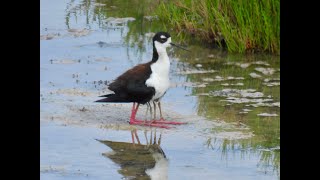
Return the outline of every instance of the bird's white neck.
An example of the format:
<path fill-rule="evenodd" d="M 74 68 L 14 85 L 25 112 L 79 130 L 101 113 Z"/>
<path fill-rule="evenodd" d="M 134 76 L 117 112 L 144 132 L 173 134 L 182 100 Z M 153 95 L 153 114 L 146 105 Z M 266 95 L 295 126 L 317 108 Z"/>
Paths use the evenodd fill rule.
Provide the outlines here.
<path fill-rule="evenodd" d="M 170 63 L 169 58 L 166 50 L 166 46 L 165 48 L 164 45 L 158 42 L 155 42 L 155 47 L 157 51 L 158 55 L 158 60 L 154 63 L 157 64 L 158 64 L 163 67 L 160 69 L 167 69 L 169 73 Z"/>
<path fill-rule="evenodd" d="M 165 45 L 160 43 L 156 41 L 154 45 L 157 52 L 159 56 L 159 59 L 168 57 L 166 49 L 166 46 Z"/>
<path fill-rule="evenodd" d="M 158 99 L 162 97 L 169 87 L 170 85 L 169 73 L 170 67 L 170 63 L 168 55 L 166 51 L 166 48 L 162 46 L 161 45 L 157 47 L 157 42 L 155 42 L 157 52 L 158 56 L 156 60 L 156 61 L 151 64 L 151 69 L 152 73 L 150 77 L 146 82 L 147 87 L 154 87 L 156 92 L 154 96 L 153 95 L 153 99 Z"/>
<path fill-rule="evenodd" d="M 160 57 L 160 55 L 167 55 L 166 47 L 163 47 L 162 44 L 161 44 L 157 42 L 155 42 L 155 47 Z"/>
<path fill-rule="evenodd" d="M 152 65 L 152 70 L 153 72 L 165 77 L 165 76 L 169 76 L 170 64 L 169 58 L 166 52 L 162 53 L 159 53 L 159 57 L 157 61 Z"/>

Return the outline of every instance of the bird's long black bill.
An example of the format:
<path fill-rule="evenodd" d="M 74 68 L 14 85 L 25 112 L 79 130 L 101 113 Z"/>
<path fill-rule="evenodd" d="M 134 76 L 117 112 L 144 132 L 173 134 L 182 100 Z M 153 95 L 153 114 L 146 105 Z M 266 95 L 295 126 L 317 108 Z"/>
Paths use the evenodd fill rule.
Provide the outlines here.
<path fill-rule="evenodd" d="M 171 45 L 182 49 L 187 51 L 191 51 L 180 46 L 173 43 L 170 43 Z"/>

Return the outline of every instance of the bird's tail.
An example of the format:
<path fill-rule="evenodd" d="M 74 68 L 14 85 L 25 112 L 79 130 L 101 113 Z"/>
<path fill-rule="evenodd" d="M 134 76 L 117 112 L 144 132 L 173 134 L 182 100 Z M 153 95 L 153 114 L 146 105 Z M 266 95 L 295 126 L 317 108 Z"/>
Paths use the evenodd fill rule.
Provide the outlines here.
<path fill-rule="evenodd" d="M 95 101 L 95 102 L 110 103 L 122 103 L 129 102 L 129 101 L 115 94 L 106 94 L 108 95 L 103 95 L 98 97 L 107 97 L 102 99 Z"/>
<path fill-rule="evenodd" d="M 114 95 L 116 94 L 108 94 L 99 96 L 100 97 L 109 97 Z"/>

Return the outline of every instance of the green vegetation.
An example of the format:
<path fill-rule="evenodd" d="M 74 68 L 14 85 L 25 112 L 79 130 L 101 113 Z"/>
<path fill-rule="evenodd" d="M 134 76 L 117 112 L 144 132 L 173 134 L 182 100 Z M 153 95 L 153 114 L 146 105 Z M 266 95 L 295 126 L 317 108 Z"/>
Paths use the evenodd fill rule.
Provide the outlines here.
<path fill-rule="evenodd" d="M 155 12 L 161 20 L 172 25 L 177 32 L 185 32 L 192 35 L 198 39 L 203 40 L 206 42 L 213 43 L 220 45 L 223 40 L 226 44 L 229 52 L 258 52 L 256 51 L 270 52 L 276 54 L 280 54 L 280 0 L 240 0 L 234 1 L 212 0 L 173 0 L 171 1 L 161 1 Z"/>

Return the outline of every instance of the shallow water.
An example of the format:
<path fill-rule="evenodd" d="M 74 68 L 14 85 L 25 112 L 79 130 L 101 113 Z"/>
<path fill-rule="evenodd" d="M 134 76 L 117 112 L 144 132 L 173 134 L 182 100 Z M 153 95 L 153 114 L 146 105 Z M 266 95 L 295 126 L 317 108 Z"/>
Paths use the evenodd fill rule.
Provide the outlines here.
<path fill-rule="evenodd" d="M 165 118 L 189 123 L 172 129 L 160 129 L 130 126 L 127 122 L 129 118 L 131 104 L 98 104 L 92 103 L 100 95 L 108 91 L 106 85 L 127 69 L 137 64 L 149 61 L 152 55 L 152 46 L 151 39 L 152 33 L 165 29 L 164 25 L 156 21 L 148 21 L 149 2 L 123 1 L 57 1 L 41 0 L 40 15 L 40 74 L 40 117 L 41 124 L 40 153 L 40 179 L 131 179 L 135 177 L 141 179 L 280 179 L 280 68 L 279 57 L 267 55 L 230 55 L 222 51 L 203 47 L 197 42 L 172 33 L 173 41 L 188 45 L 189 52 L 172 48 L 169 52 L 171 63 L 171 87 L 162 100 Z M 142 145 L 132 145 L 132 133 L 135 129 Z M 161 134 L 161 145 L 151 144 L 149 140 L 154 138 L 156 132 L 156 143 Z M 118 156 L 112 148 L 109 141 L 121 148 Z M 144 117 L 145 107 L 143 107 L 138 117 Z"/>

